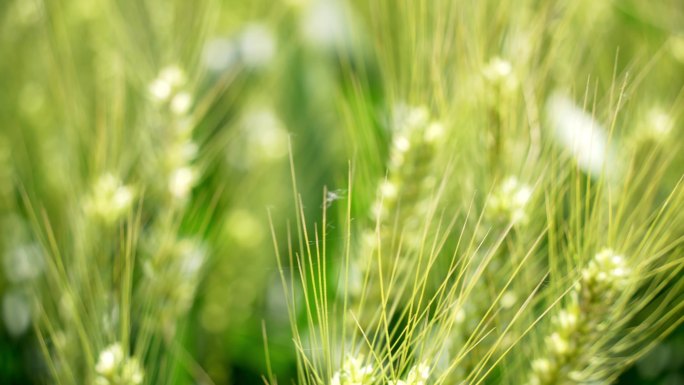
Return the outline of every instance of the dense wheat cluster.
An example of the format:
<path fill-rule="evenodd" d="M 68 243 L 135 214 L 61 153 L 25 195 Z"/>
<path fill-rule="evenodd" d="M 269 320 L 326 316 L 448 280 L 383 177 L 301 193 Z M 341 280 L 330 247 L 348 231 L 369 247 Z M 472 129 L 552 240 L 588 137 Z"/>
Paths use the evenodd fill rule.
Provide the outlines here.
<path fill-rule="evenodd" d="M 680 1 L 381 0 L 3 0 L 0 11 L 0 384 L 164 385 L 169 384 L 424 385 L 684 385 L 684 7 Z"/>

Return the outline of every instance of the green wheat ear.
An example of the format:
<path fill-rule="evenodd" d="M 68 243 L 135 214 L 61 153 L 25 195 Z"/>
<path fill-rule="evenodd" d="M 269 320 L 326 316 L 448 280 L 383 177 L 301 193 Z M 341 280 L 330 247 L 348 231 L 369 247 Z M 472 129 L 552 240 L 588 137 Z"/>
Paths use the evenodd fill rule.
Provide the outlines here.
<path fill-rule="evenodd" d="M 382 308 L 392 308 L 397 306 L 398 298 L 383 298 L 382 292 L 390 290 L 398 297 L 402 297 L 398 290 L 391 290 L 391 286 L 400 287 L 404 285 L 417 261 L 424 246 L 422 236 L 425 218 L 429 217 L 432 204 L 430 199 L 436 188 L 436 177 L 433 173 L 433 159 L 435 155 L 436 143 L 444 134 L 444 126 L 432 119 L 426 107 L 399 106 L 394 112 L 395 118 L 391 128 L 392 136 L 387 176 L 378 183 L 376 198 L 372 205 L 369 228 L 362 230 L 362 242 L 352 261 L 351 271 L 357 282 L 357 287 L 346 288 L 353 296 L 354 300 L 350 308 L 358 319 L 362 328 L 369 331 L 377 326 L 373 320 L 378 318 L 377 309 Z M 410 298 L 410 293 L 404 297 Z"/>
<path fill-rule="evenodd" d="M 607 329 L 615 327 L 610 317 L 611 307 L 619 296 L 625 289 L 632 271 L 626 264 L 625 258 L 609 250 L 603 250 L 597 254 L 581 272 L 579 281 L 570 293 L 569 303 L 555 316 L 552 328 L 553 332 L 546 339 L 546 353 L 543 358 L 536 359 L 532 365 L 532 375 L 527 383 L 533 385 L 568 383 L 579 383 L 600 380 L 591 377 L 588 371 L 591 358 L 597 350 L 597 343 L 602 340 Z"/>

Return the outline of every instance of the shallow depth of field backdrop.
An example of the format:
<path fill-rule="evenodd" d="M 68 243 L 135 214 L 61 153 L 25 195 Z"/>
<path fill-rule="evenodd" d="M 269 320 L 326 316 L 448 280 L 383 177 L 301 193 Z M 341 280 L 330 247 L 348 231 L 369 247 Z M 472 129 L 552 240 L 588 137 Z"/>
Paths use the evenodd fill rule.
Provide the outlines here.
<path fill-rule="evenodd" d="M 1 0 L 0 13 L 0 384 L 319 384 L 324 385 L 555 384 L 684 384 L 684 115 L 684 3 L 680 0 L 558 0 Z"/>

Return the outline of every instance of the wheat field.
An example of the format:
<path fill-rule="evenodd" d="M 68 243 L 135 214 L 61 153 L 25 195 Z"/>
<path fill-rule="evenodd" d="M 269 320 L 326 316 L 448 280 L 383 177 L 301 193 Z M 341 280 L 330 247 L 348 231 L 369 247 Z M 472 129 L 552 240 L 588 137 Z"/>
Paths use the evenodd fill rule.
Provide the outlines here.
<path fill-rule="evenodd" d="M 480 0 L 2 0 L 0 12 L 0 384 L 163 385 L 167 384 L 420 385 L 684 385 L 684 77 L 684 4 L 679 0 Z"/>

